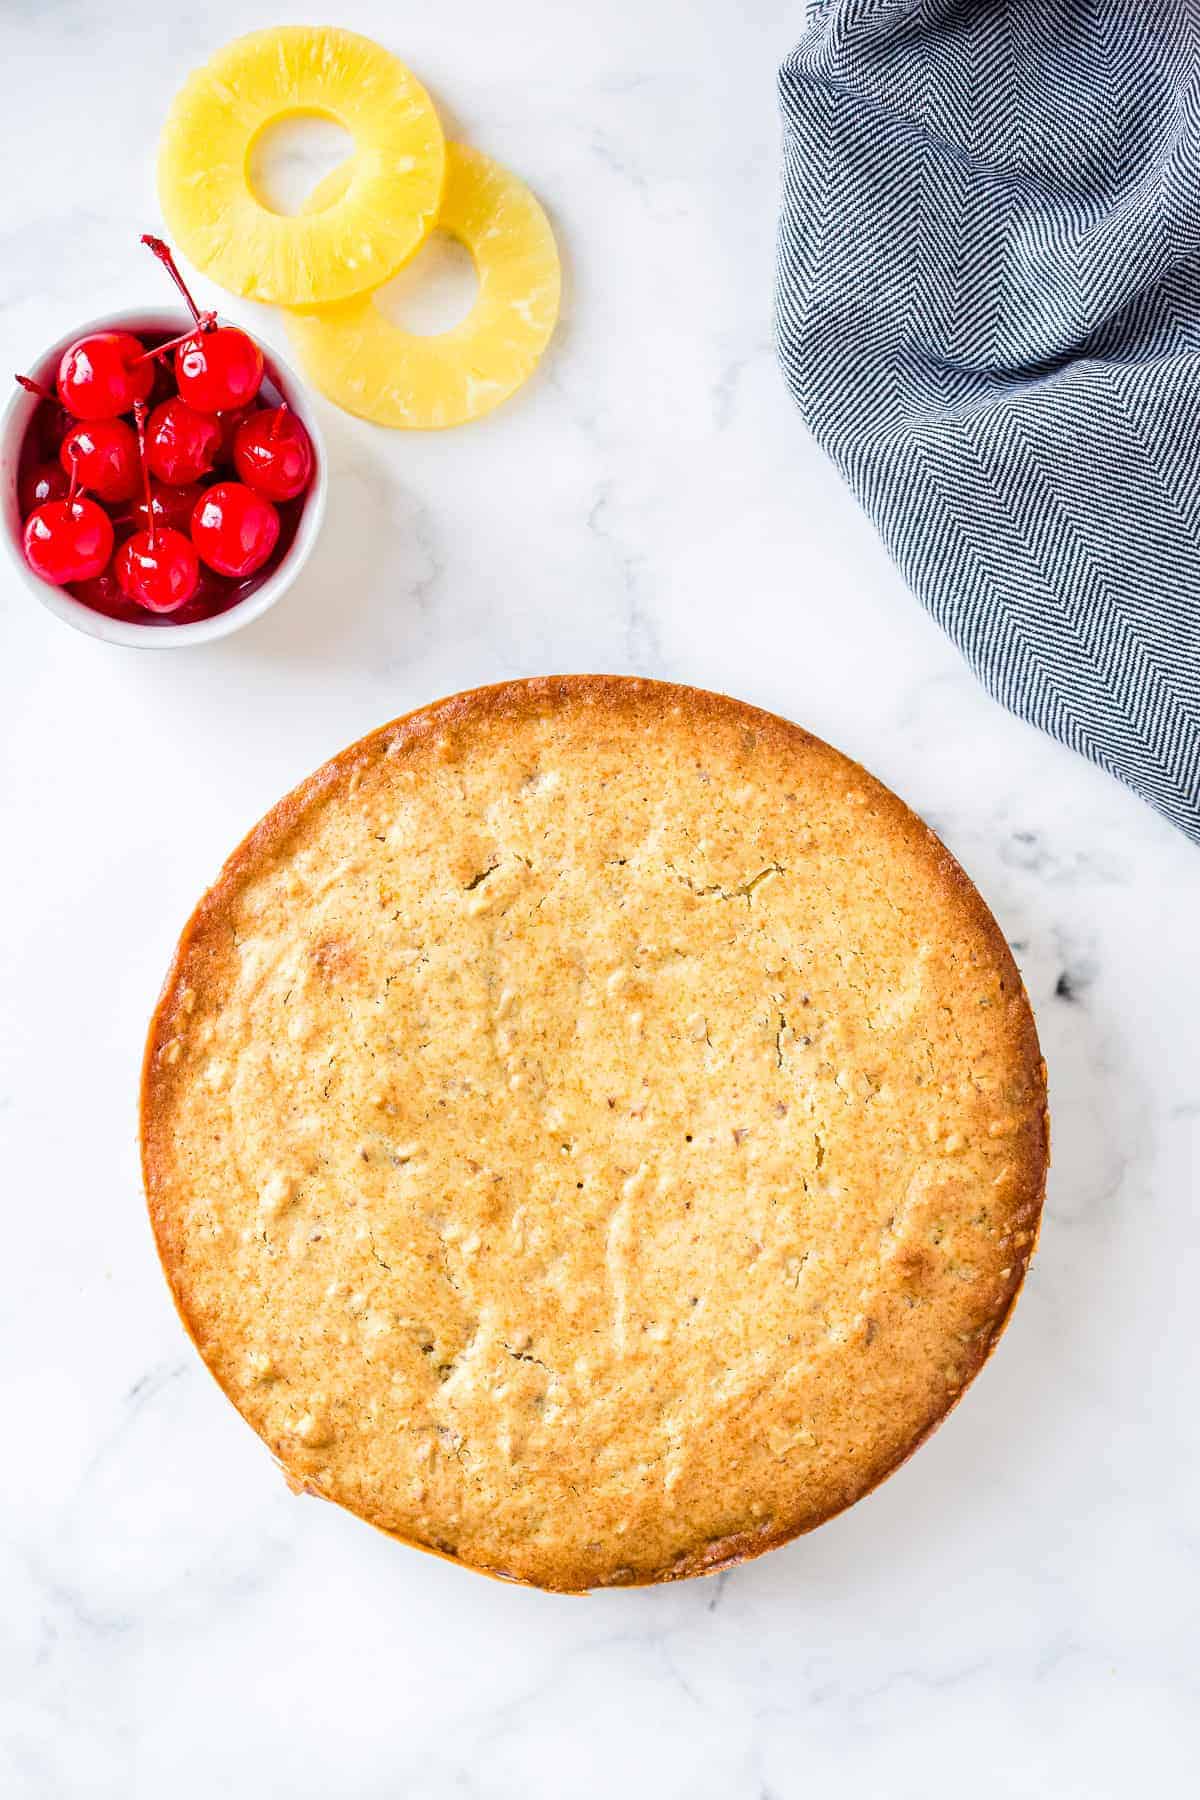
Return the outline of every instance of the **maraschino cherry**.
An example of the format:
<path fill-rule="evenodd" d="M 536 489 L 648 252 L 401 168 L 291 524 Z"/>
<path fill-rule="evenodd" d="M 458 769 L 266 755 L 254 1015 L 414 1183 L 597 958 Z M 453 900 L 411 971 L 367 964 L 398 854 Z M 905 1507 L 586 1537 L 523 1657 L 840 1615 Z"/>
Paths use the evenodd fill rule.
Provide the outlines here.
<path fill-rule="evenodd" d="M 212 470 L 221 446 L 222 431 L 217 419 L 198 411 L 182 399 L 176 397 L 164 401 L 149 415 L 146 434 L 146 460 L 151 473 L 164 482 L 178 485 L 191 484 Z"/>
<path fill-rule="evenodd" d="M 194 509 L 191 527 L 192 540 L 202 560 L 218 573 L 242 579 L 256 572 L 269 558 L 279 538 L 280 520 L 278 512 L 270 502 L 240 482 L 217 482 L 203 492 Z"/>
<path fill-rule="evenodd" d="M 173 613 L 191 599 L 198 583 L 198 564 L 195 551 L 186 536 L 167 527 L 157 527 L 154 532 L 137 532 L 118 551 L 114 565 L 116 578 L 122 593 L 130 600 L 151 612 Z"/>
<path fill-rule="evenodd" d="M 137 437 L 125 420 L 113 418 L 79 422 L 68 431 L 60 447 L 60 462 L 68 475 L 77 475 L 81 486 L 100 501 L 115 503 L 131 499 L 140 485 Z"/>
<path fill-rule="evenodd" d="M 114 418 L 129 411 L 137 401 L 146 398 L 154 382 L 154 370 L 139 339 L 127 331 L 93 333 L 70 346 L 61 358 L 57 378 L 57 392 L 62 405 L 77 420 L 96 420 Z"/>
<path fill-rule="evenodd" d="M 234 443 L 234 465 L 243 482 L 272 501 L 283 502 L 297 497 L 309 485 L 313 464 L 311 442 L 305 428 L 285 403 L 276 408 L 264 409 L 252 414 L 239 428 Z"/>
<path fill-rule="evenodd" d="M 214 312 L 201 314 L 184 282 L 170 250 L 162 240 L 147 234 L 141 239 L 164 264 L 183 297 L 195 321 L 195 329 L 173 345 L 162 345 L 154 354 L 176 347 L 175 375 L 180 397 L 199 412 L 217 413 L 245 407 L 257 396 L 264 375 L 264 359 L 261 349 L 248 334 L 235 327 L 218 326 Z"/>
<path fill-rule="evenodd" d="M 175 360 L 175 375 L 181 397 L 201 411 L 220 412 L 241 407 L 252 401 L 260 390 L 264 371 L 264 360 L 261 350 L 247 334 L 234 327 L 216 327 L 209 332 L 198 331 L 178 349 Z"/>
<path fill-rule="evenodd" d="M 99 504 L 77 493 L 78 476 L 73 476 L 67 498 L 48 501 L 35 509 L 26 520 L 23 533 L 23 548 L 28 565 L 44 580 L 57 586 L 90 579 L 101 574 L 107 566 L 113 551 L 114 536 L 111 519 Z"/>
<path fill-rule="evenodd" d="M 153 498 L 146 458 L 146 408 L 143 400 L 134 407 L 144 486 L 143 503 L 150 517 L 147 529 L 136 532 L 122 545 L 113 568 L 121 591 L 128 599 L 152 612 L 170 613 L 184 605 L 195 593 L 199 580 L 199 564 L 194 546 L 180 531 L 159 524 L 154 514 Z"/>

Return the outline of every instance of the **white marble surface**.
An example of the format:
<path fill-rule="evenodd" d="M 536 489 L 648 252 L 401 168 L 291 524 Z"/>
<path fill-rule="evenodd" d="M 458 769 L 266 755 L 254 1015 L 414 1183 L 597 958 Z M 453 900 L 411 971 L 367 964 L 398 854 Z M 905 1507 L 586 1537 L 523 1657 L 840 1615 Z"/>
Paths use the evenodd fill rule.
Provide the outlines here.
<path fill-rule="evenodd" d="M 290 1795 L 291 1800 L 609 1800 L 796 1800 L 829 1791 L 888 1799 L 1188 1792 L 1200 1750 L 1195 1646 L 1200 1580 L 1200 1416 L 1196 1404 L 1200 1130 L 1200 854 L 1110 781 L 998 711 L 919 610 L 791 411 L 769 350 L 769 301 L 777 144 L 772 72 L 803 11 L 780 0 L 465 0 L 440 8 L 364 0 L 329 13 L 393 43 L 430 82 L 455 130 L 525 172 L 554 213 L 569 267 L 567 315 L 542 377 L 491 422 L 438 438 L 391 437 L 327 412 L 333 488 L 327 532 L 304 582 L 271 616 L 225 644 L 168 657 L 105 648 L 60 626 L 5 577 L 0 624 L 2 803 L 0 1094 L 5 1282 L 0 1310 L 0 1793 L 8 1800 Z M 640 671 L 723 688 L 800 719 L 866 761 L 937 825 L 996 908 L 1028 976 L 1050 1067 L 1057 1156 L 1040 1256 L 1003 1348 L 946 1428 L 877 1495 L 805 1541 L 715 1581 L 568 1601 L 505 1588 L 394 1546 L 337 1510 L 293 1497 L 184 1342 L 157 1270 L 138 1189 L 133 1099 L 143 1027 L 177 928 L 228 847 L 270 802 L 335 748 L 414 703 L 490 678 L 565 668 Z M 81 317 L 162 294 L 136 235 L 155 224 L 150 154 L 169 91 L 186 68 L 236 31 L 280 15 L 236 0 L 6 0 L 0 15 L 0 327 L 9 369 Z"/>

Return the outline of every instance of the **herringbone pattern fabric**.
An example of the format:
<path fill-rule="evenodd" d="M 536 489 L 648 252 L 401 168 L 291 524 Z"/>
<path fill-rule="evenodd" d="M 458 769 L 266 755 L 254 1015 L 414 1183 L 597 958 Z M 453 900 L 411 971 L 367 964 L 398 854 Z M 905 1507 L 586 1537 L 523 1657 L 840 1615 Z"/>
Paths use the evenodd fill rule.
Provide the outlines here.
<path fill-rule="evenodd" d="M 805 418 L 874 519 L 911 585 L 998 699 L 1124 779 L 1200 843 L 1200 0 L 822 0 L 780 74 L 786 145 L 777 296 L 780 359 Z"/>

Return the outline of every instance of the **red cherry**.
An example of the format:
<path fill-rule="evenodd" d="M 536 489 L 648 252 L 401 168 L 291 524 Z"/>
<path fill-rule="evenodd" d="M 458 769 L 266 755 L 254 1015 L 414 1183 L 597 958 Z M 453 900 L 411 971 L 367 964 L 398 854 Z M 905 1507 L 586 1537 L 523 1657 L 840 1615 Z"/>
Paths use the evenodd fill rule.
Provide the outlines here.
<path fill-rule="evenodd" d="M 19 506 L 22 518 L 48 501 L 63 498 L 68 493 L 69 483 L 66 474 L 58 463 L 46 461 L 33 464 L 22 474 L 19 484 Z"/>
<path fill-rule="evenodd" d="M 134 503 L 131 516 L 135 529 L 148 530 L 152 522 L 186 533 L 189 529 L 192 512 L 204 489 L 198 482 L 180 485 L 152 482 L 149 502 L 141 496 Z"/>
<path fill-rule="evenodd" d="M 174 364 L 176 381 L 181 397 L 200 412 L 217 413 L 243 407 L 256 397 L 263 379 L 264 361 L 261 350 L 249 335 L 234 327 L 217 326 L 215 313 L 200 314 L 168 247 L 161 239 L 144 234 L 142 241 L 163 263 L 190 309 L 197 328 L 179 343 Z"/>
<path fill-rule="evenodd" d="M 239 578 L 249 576 L 262 567 L 274 549 L 280 534 L 279 514 L 271 503 L 241 483 L 229 481 L 215 484 L 203 493 L 193 512 L 191 527 L 192 539 L 203 561 L 219 573 Z"/>
<path fill-rule="evenodd" d="M 262 352 L 249 335 L 234 327 L 216 327 L 209 331 L 196 331 L 177 351 L 174 364 L 176 381 L 182 398 L 200 411 L 214 413 L 244 407 L 256 397 L 263 379 L 264 361 Z"/>
<path fill-rule="evenodd" d="M 303 425 L 285 404 L 277 408 L 261 410 L 247 419 L 239 429 L 235 440 L 234 464 L 243 482 L 273 501 L 280 502 L 296 498 L 307 486 L 312 473 L 313 457 L 311 441 Z"/>
<path fill-rule="evenodd" d="M 156 525 L 149 530 L 137 532 L 120 547 L 114 566 L 121 592 L 130 600 L 148 610 L 161 613 L 173 612 L 184 605 L 195 593 L 199 580 L 199 564 L 195 549 L 187 537 L 172 528 Z"/>
<path fill-rule="evenodd" d="M 104 502 L 115 503 L 129 499 L 136 493 L 140 483 L 137 439 L 131 427 L 122 419 L 101 419 L 74 425 L 64 438 L 59 453 L 62 467 L 68 474 L 77 476 L 79 485 Z"/>
<path fill-rule="evenodd" d="M 182 399 L 177 397 L 163 402 L 149 417 L 146 438 L 146 460 L 152 474 L 165 482 L 177 485 L 189 484 L 211 472 L 221 443 L 221 429 L 216 419 L 196 410 Z"/>
<path fill-rule="evenodd" d="M 54 585 L 87 580 L 102 573 L 111 558 L 114 540 L 112 524 L 106 512 L 93 500 L 77 496 L 48 502 L 35 510 L 26 521 L 23 536 L 24 553 L 29 566 L 44 580 Z"/>
<path fill-rule="evenodd" d="M 148 395 L 154 379 L 154 371 L 138 338 L 127 332 L 99 332 L 77 341 L 64 353 L 58 369 L 57 388 L 61 404 L 77 419 L 95 420 L 113 418 L 130 410 L 136 401 Z"/>

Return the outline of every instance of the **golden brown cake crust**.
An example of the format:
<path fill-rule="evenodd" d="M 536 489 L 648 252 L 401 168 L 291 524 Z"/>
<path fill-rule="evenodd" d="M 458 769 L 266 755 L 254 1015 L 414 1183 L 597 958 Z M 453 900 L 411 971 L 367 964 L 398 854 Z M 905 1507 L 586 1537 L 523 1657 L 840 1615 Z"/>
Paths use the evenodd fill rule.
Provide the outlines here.
<path fill-rule="evenodd" d="M 296 1484 L 341 1503 L 397 1537 L 496 1575 L 562 1591 L 707 1573 L 808 1531 L 874 1487 L 942 1420 L 1000 1336 L 1035 1245 L 1047 1165 L 1044 1070 L 1025 993 L 1003 936 L 961 868 L 919 820 L 860 767 L 788 722 L 713 693 L 620 677 L 556 677 L 461 694 L 394 722 L 347 749 L 281 802 L 235 851 L 184 931 L 148 1036 L 142 1091 L 143 1169 L 157 1246 L 183 1320 L 214 1375 Z"/>

